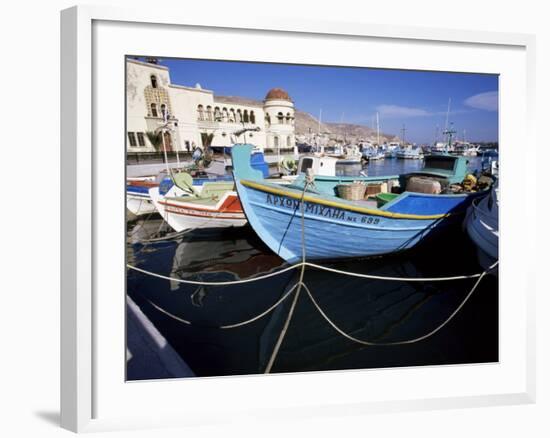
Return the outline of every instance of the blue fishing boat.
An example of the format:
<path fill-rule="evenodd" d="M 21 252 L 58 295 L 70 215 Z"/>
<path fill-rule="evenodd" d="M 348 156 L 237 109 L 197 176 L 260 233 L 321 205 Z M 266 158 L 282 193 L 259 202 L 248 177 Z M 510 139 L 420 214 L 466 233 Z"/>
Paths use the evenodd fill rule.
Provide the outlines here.
<path fill-rule="evenodd" d="M 292 184 L 285 186 L 272 184 L 250 166 L 251 145 L 240 145 L 233 148 L 234 177 L 239 198 L 248 221 L 257 234 L 271 250 L 287 261 L 292 263 L 300 260 L 302 255 L 302 231 L 304 235 L 306 258 L 312 260 L 366 257 L 392 253 L 408 249 L 419 243 L 429 234 L 446 229 L 451 225 L 462 222 L 466 210 L 474 198 L 487 192 L 455 192 L 467 173 L 467 161 L 465 157 L 443 156 L 427 157 L 424 169 L 414 174 L 381 177 L 363 178 L 363 184 L 384 187 L 385 192 L 355 202 L 337 197 L 341 177 L 314 177 L 311 186 L 306 175 L 299 176 Z M 395 193 L 399 184 L 401 192 Z"/>

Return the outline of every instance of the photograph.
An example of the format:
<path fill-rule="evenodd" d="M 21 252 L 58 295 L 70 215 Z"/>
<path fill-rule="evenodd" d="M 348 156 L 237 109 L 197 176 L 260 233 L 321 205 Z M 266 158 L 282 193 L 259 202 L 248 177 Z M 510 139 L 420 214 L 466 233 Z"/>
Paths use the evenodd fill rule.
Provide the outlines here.
<path fill-rule="evenodd" d="M 389 69 L 373 66 L 292 64 L 234 60 L 176 58 L 139 54 L 125 56 L 125 125 L 120 127 L 126 163 L 125 182 L 125 235 L 126 301 L 126 381 L 393 368 L 499 363 L 499 74 L 473 72 Z"/>

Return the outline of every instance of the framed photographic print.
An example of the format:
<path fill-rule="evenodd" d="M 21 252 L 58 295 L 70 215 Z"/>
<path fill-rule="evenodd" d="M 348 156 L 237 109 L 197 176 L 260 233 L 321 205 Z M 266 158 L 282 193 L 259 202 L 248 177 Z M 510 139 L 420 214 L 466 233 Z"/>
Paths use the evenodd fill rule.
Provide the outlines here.
<path fill-rule="evenodd" d="M 230 25 L 219 18 L 77 6 L 62 12 L 62 426 L 75 431 L 195 424 L 224 421 L 285 415 L 301 416 L 533 402 L 534 398 L 534 317 L 529 259 L 522 257 L 534 243 L 535 219 L 525 207 L 534 195 L 516 182 L 525 180 L 527 157 L 535 155 L 531 124 L 533 113 L 533 40 L 532 36 L 368 25 L 243 19 Z"/>

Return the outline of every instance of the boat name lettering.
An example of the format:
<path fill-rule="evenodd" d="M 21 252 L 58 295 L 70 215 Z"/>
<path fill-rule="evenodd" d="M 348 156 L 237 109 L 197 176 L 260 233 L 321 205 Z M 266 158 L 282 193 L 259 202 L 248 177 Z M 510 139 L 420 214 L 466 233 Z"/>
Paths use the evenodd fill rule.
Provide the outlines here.
<path fill-rule="evenodd" d="M 325 217 L 329 217 L 334 219 L 345 220 L 346 216 L 344 211 L 340 209 L 322 205 L 305 202 L 305 212 Z M 290 208 L 297 211 L 300 207 L 300 200 L 293 199 L 282 196 L 278 196 L 267 194 L 266 201 L 269 204 L 276 206 Z M 352 221 L 357 221 L 354 217 L 348 215 L 347 220 Z"/>
<path fill-rule="evenodd" d="M 316 215 L 341 220 L 358 223 L 359 221 L 363 224 L 376 225 L 380 223 L 380 218 L 366 215 L 361 216 L 360 221 L 358 216 L 347 213 L 344 210 L 337 208 L 313 203 L 307 202 L 305 204 L 305 212 Z M 292 208 L 295 211 L 299 209 L 301 201 L 296 199 L 292 199 L 287 197 L 267 194 L 266 201 L 269 204 L 280 207 Z"/>

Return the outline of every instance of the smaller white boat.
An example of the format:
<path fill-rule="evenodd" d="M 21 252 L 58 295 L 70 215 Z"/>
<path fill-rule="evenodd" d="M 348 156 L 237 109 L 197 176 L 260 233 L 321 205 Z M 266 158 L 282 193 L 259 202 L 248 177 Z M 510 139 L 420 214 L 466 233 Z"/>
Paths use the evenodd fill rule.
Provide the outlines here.
<path fill-rule="evenodd" d="M 478 249 L 478 258 L 481 264 L 484 268 L 488 268 L 498 259 L 499 235 L 498 215 L 499 205 L 499 190 L 496 184 L 488 195 L 478 200 L 475 200 L 469 208 L 464 223 L 466 230 L 470 238 L 476 245 Z"/>
<path fill-rule="evenodd" d="M 199 191 L 194 188 L 190 176 L 188 181 L 182 181 L 187 177 L 182 174 L 174 181 L 175 185 L 162 196 L 159 191 L 159 187 L 153 187 L 149 189 L 149 195 L 155 207 L 164 220 L 176 231 L 180 232 L 188 229 L 205 228 L 222 228 L 234 226 L 242 226 L 246 224 L 246 219 L 237 195 L 234 189 L 234 182 L 212 182 L 203 184 Z M 187 186 L 191 192 L 184 191 Z"/>
<path fill-rule="evenodd" d="M 363 159 L 367 160 L 368 161 L 374 161 L 383 160 L 385 157 L 385 153 L 380 149 L 376 147 L 372 147 L 368 148 L 364 148 L 362 152 Z"/>
<path fill-rule="evenodd" d="M 455 148 L 453 144 L 449 144 L 448 142 L 435 142 L 429 149 L 429 151 L 433 154 L 441 154 L 450 153 L 455 151 Z"/>
<path fill-rule="evenodd" d="M 472 145 L 468 147 L 466 147 L 463 151 L 463 155 L 466 156 L 477 156 L 479 152 L 480 149 L 478 145 L 477 147 Z"/>
<path fill-rule="evenodd" d="M 466 156 L 477 156 L 480 149 L 479 146 L 476 146 L 470 143 L 466 142 L 462 142 L 458 143 L 453 152 L 459 155 Z"/>
<path fill-rule="evenodd" d="M 400 143 L 398 142 L 391 142 L 388 144 L 382 144 L 381 148 L 385 156 L 385 158 L 396 158 L 397 152 L 400 148 Z"/>
<path fill-rule="evenodd" d="M 361 162 L 362 155 L 357 145 L 348 145 L 346 146 L 335 146 L 332 152 L 325 151 L 325 155 L 339 159 L 338 160 L 338 164 L 356 164 Z"/>
<path fill-rule="evenodd" d="M 128 211 L 137 217 L 150 214 L 155 212 L 155 207 L 149 196 L 149 189 L 153 187 L 157 187 L 167 174 L 161 172 L 159 175 L 146 177 L 134 178 L 128 178 L 126 188 L 126 204 Z"/>
<path fill-rule="evenodd" d="M 410 146 L 403 147 L 396 151 L 396 157 L 402 159 L 423 159 L 424 157 L 423 153 L 421 148 L 413 148 L 413 147 L 409 145 Z"/>

